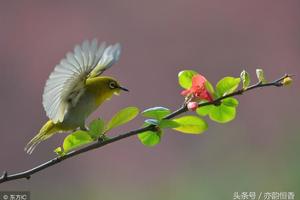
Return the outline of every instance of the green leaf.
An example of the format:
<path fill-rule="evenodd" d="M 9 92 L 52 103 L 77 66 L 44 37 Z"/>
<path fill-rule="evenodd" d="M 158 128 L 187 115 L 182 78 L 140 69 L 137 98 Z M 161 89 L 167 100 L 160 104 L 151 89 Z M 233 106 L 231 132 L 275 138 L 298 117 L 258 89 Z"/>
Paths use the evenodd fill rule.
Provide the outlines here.
<path fill-rule="evenodd" d="M 158 120 L 154 119 L 146 119 L 145 121 L 146 125 L 150 125 L 151 124 L 157 126 L 159 124 Z"/>
<path fill-rule="evenodd" d="M 89 134 L 93 139 L 97 139 L 98 138 L 103 134 L 104 130 L 104 125 L 105 127 L 104 121 L 100 119 L 95 119 L 97 120 L 93 120 L 89 125 Z"/>
<path fill-rule="evenodd" d="M 244 70 L 243 70 L 240 75 L 241 81 L 242 79 L 243 89 L 246 89 L 250 84 L 250 75 Z"/>
<path fill-rule="evenodd" d="M 144 144 L 146 146 L 151 147 L 157 145 L 161 140 L 162 134 L 161 130 L 160 132 L 149 131 L 145 131 L 145 132 L 138 134 L 138 137 L 142 144 Z"/>
<path fill-rule="evenodd" d="M 86 131 L 79 130 L 69 135 L 64 139 L 63 146 L 64 151 L 67 152 L 71 150 L 79 147 L 85 144 L 87 144 L 93 141 L 93 139 L 92 139 L 87 131 Z"/>
<path fill-rule="evenodd" d="M 127 123 L 132 120 L 138 115 L 139 111 L 139 109 L 135 107 L 128 107 L 121 110 L 117 113 L 115 115 L 108 123 L 107 127 L 105 131 L 106 132 L 112 129 L 122 125 L 126 123 Z"/>
<path fill-rule="evenodd" d="M 230 107 L 223 104 L 222 104 L 218 106 L 213 106 L 209 114 L 210 119 L 219 123 L 226 123 L 231 121 L 235 118 L 236 114 L 236 108 L 234 107 Z"/>
<path fill-rule="evenodd" d="M 206 81 L 205 83 L 205 87 L 208 92 L 213 95 L 214 93 L 214 89 L 212 85 L 209 81 Z"/>
<path fill-rule="evenodd" d="M 195 74 L 199 74 L 197 72 L 190 70 L 186 70 L 179 72 L 178 77 L 178 78 L 180 86 L 184 88 L 184 89 L 188 89 L 191 88 L 192 84 L 192 78 Z"/>
<path fill-rule="evenodd" d="M 180 124 L 172 120 L 164 119 L 160 121 L 158 126 L 162 129 L 167 128 L 175 128 L 180 126 Z"/>
<path fill-rule="evenodd" d="M 240 82 L 240 78 L 229 77 L 225 77 L 219 81 L 216 86 L 217 93 L 219 96 L 223 96 L 227 94 L 229 94 L 235 91 L 238 87 Z"/>
<path fill-rule="evenodd" d="M 179 123 L 180 126 L 173 129 L 184 133 L 196 134 L 199 134 L 205 131 L 208 127 L 207 123 L 202 119 L 198 117 L 194 116 L 185 116 L 178 118 L 172 120 L 178 123 Z"/>
<path fill-rule="evenodd" d="M 222 104 L 226 106 L 233 107 L 237 107 L 239 103 L 238 100 L 232 97 L 228 97 L 230 98 L 227 98 L 223 100 L 222 99 Z"/>
<path fill-rule="evenodd" d="M 215 105 L 208 105 L 206 106 L 198 107 L 196 111 L 198 115 L 199 114 L 201 116 L 205 116 L 209 114 L 211 110 L 214 106 Z"/>
<path fill-rule="evenodd" d="M 198 115 L 203 116 L 209 115 L 210 119 L 217 122 L 222 123 L 226 123 L 233 120 L 235 118 L 236 114 L 236 107 L 237 107 L 239 103 L 238 100 L 232 97 L 230 97 L 222 100 L 221 105 L 217 106 L 213 105 L 209 105 L 197 108 L 196 112 L 197 112 Z"/>
<path fill-rule="evenodd" d="M 157 119 L 159 120 L 163 118 L 172 112 L 167 108 L 161 107 L 152 107 L 154 108 L 150 108 L 145 110 L 141 113 L 144 117 Z"/>
<path fill-rule="evenodd" d="M 267 82 L 264 75 L 264 71 L 261 69 L 256 69 L 256 73 L 258 80 L 262 83 L 266 83 Z"/>
<path fill-rule="evenodd" d="M 65 153 L 61 147 L 57 147 L 54 151 L 58 156 L 62 156 L 66 154 Z"/>

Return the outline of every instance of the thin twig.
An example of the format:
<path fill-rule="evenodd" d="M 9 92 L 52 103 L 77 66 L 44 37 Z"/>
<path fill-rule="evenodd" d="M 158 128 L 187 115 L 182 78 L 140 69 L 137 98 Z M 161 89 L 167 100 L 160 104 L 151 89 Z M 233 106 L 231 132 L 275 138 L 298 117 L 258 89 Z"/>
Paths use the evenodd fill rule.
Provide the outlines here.
<path fill-rule="evenodd" d="M 130 131 L 119 135 L 114 137 L 107 140 L 101 141 L 100 140 L 82 148 L 77 150 L 72 151 L 62 156 L 56 157 L 46 162 L 28 170 L 13 174 L 9 175 L 5 170 L 0 178 L 0 184 L 6 182 L 10 181 L 24 178 L 28 179 L 34 174 L 47 168 L 57 164 L 65 160 L 78 155 L 92 150 L 97 149 L 106 145 L 138 134 L 147 131 L 154 130 L 157 128 L 153 125 L 149 125 L 149 126 Z M 210 105 L 217 105 L 224 99 L 235 96 L 241 95 L 247 91 L 253 90 L 253 89 L 271 86 L 275 86 L 278 87 L 282 86 L 282 81 L 286 78 L 292 76 L 287 74 L 282 77 L 274 81 L 267 83 L 263 83 L 259 82 L 253 85 L 252 85 L 245 89 L 241 89 L 216 99 L 210 102 L 199 103 L 199 107 Z M 188 111 L 187 106 L 185 105 L 165 117 L 165 119 L 171 119 L 179 115 Z"/>

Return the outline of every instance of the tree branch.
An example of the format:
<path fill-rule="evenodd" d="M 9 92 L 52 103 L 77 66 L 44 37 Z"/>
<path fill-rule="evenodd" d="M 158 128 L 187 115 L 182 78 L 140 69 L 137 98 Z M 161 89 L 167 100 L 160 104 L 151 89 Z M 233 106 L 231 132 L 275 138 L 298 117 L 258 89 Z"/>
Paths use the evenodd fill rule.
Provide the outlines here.
<path fill-rule="evenodd" d="M 82 148 L 77 150 L 72 151 L 62 156 L 56 157 L 46 162 L 28 170 L 13 174 L 9 175 L 5 170 L 0 178 L 0 184 L 6 182 L 10 181 L 24 178 L 28 179 L 34 174 L 47 168 L 57 164 L 65 160 L 83 153 L 96 149 L 100 148 L 106 145 L 138 134 L 147 131 L 152 130 L 156 130 L 157 127 L 154 125 L 149 125 L 149 126 L 130 131 L 119 135 L 104 141 L 100 140 Z M 263 83 L 259 82 L 253 85 L 252 85 L 245 89 L 241 89 L 234 92 L 221 97 L 210 102 L 199 103 L 199 107 L 210 105 L 219 105 L 222 100 L 234 96 L 241 95 L 246 92 L 254 89 L 263 87 L 274 86 L 278 87 L 283 86 L 282 81 L 286 78 L 292 76 L 287 74 L 280 78 L 268 83 Z M 164 119 L 171 119 L 179 115 L 188 111 L 187 106 L 185 105 L 165 117 Z"/>

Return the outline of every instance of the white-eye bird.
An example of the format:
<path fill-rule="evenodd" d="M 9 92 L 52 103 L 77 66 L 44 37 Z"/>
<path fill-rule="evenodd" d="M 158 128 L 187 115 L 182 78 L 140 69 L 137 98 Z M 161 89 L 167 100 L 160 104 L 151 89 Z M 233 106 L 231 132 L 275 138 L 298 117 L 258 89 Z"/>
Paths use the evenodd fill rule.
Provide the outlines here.
<path fill-rule="evenodd" d="M 49 119 L 43 126 L 37 135 L 26 145 L 25 150 L 27 153 L 31 154 L 37 145 L 42 141 L 47 139 L 56 133 L 76 130 L 78 128 L 85 129 L 85 121 L 87 117 L 101 105 L 104 101 L 109 99 L 115 94 L 119 94 L 121 90 L 128 91 L 128 90 L 120 85 L 114 78 L 106 76 L 100 76 L 103 72 L 119 60 L 121 49 L 120 44 L 117 44 L 106 46 L 104 42 L 99 45 L 95 38 L 92 42 L 84 41 L 80 47 L 80 45 L 76 45 L 73 53 L 67 53 L 65 58 L 61 60 L 49 77 L 44 87 L 43 100 L 43 106 Z"/>

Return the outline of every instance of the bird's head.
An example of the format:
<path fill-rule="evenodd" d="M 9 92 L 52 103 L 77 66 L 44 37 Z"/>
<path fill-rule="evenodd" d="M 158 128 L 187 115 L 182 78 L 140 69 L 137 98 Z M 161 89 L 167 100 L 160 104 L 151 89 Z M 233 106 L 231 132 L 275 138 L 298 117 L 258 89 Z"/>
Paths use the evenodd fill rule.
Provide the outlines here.
<path fill-rule="evenodd" d="M 126 88 L 121 86 L 118 82 L 118 81 L 111 77 L 101 76 L 102 77 L 91 78 L 93 79 L 88 79 L 86 84 L 87 84 L 88 89 L 92 90 L 92 92 L 99 93 L 102 95 L 106 96 L 109 98 L 114 94 L 118 95 L 120 92 L 121 91 L 130 91 Z"/>

